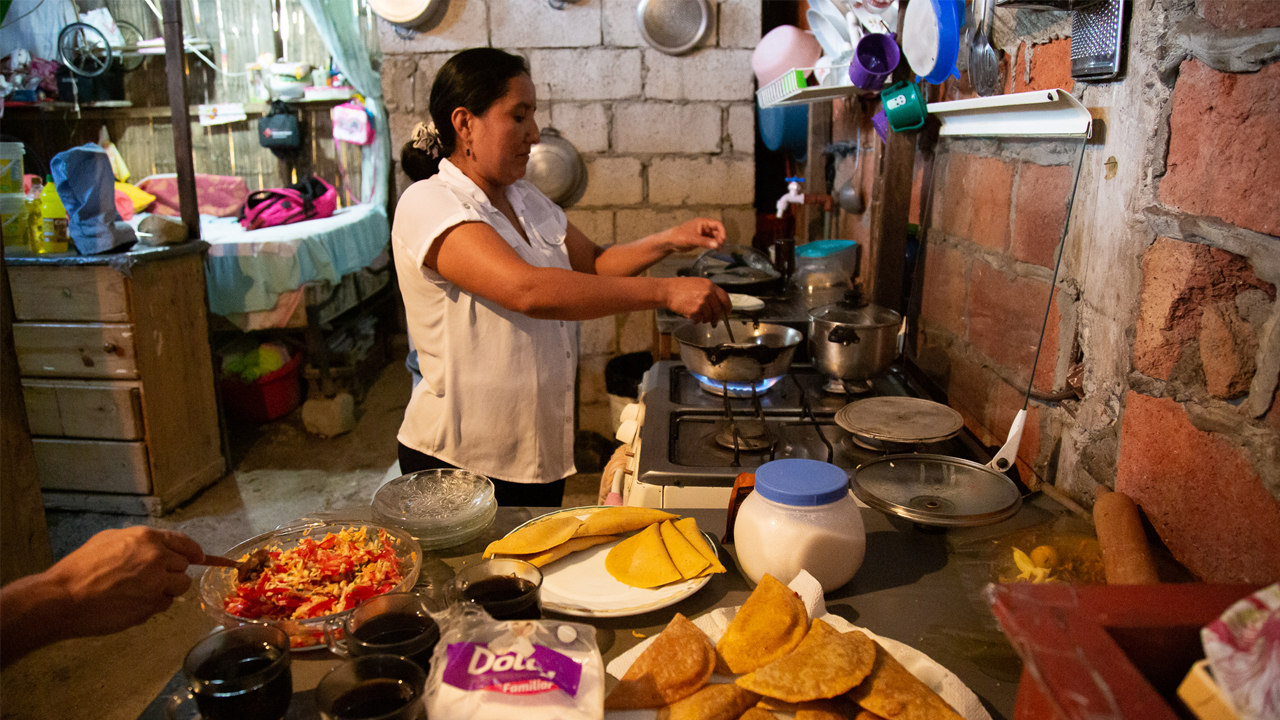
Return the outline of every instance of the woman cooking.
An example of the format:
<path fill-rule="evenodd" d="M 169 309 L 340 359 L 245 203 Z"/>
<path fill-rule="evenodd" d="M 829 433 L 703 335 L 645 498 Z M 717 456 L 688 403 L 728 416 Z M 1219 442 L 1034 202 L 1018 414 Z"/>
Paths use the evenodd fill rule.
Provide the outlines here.
<path fill-rule="evenodd" d="M 534 86 L 524 59 L 496 49 L 478 48 L 456 53 L 438 72 L 429 97 L 430 123 L 420 123 L 402 153 L 402 167 L 414 182 L 399 199 L 392 232 L 397 272 L 422 379 L 413 390 L 398 437 L 401 472 L 408 473 L 430 468 L 459 467 L 493 478 L 500 505 L 561 506 L 565 478 L 575 472 L 573 457 L 577 321 L 626 312 L 666 308 L 698 322 L 715 322 L 730 308 L 726 293 L 706 279 L 634 277 L 672 252 L 721 247 L 726 233 L 720 222 L 701 218 L 631 243 L 600 249 L 567 220 L 563 211 L 523 178 L 531 147 L 539 141 Z"/>

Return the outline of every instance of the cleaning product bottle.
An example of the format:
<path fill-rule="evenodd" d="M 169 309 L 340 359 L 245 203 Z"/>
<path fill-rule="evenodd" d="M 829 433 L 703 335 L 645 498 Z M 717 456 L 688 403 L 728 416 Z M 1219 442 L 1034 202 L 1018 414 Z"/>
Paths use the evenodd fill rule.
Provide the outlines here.
<path fill-rule="evenodd" d="M 37 177 L 32 179 L 30 189 L 26 195 L 28 224 L 27 235 L 27 245 L 33 252 L 37 251 L 39 244 L 43 237 L 43 229 L 42 200 L 43 182 Z"/>
<path fill-rule="evenodd" d="M 66 210 L 54 186 L 53 180 L 50 174 L 46 179 L 41 195 L 42 203 L 43 230 L 42 237 L 35 251 L 41 254 L 67 252 L 69 244 L 68 221 Z"/>

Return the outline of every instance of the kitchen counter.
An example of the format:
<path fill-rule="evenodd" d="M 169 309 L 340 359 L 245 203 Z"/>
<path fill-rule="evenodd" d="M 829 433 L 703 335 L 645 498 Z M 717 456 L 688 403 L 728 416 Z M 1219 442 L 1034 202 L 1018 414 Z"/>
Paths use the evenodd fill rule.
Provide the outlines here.
<path fill-rule="evenodd" d="M 901 641 L 925 653 L 957 675 L 980 697 L 994 719 L 1012 718 L 1022 663 L 988 611 L 983 588 L 992 579 L 990 551 L 995 539 L 1052 521 L 1066 512 L 1046 496 L 1032 495 L 1016 517 L 992 526 L 941 531 L 919 527 L 870 509 L 862 509 L 867 532 L 866 560 L 852 582 L 825 597 L 828 611 L 881 635 Z M 725 562 L 728 572 L 714 577 L 700 592 L 668 608 L 632 617 L 590 620 L 606 663 L 663 628 L 676 611 L 693 618 L 718 607 L 741 605 L 751 589 L 734 562 Z M 418 589 L 438 587 L 452 578 L 453 568 L 477 558 L 487 543 L 550 509 L 501 508 L 492 530 L 472 542 L 440 554 L 426 553 Z M 316 718 L 312 688 L 341 660 L 325 649 L 296 653 L 292 661 L 295 696 L 287 718 Z M 699 526 L 718 537 L 724 533 L 725 511 L 715 509 L 685 511 L 699 521 Z M 140 720 L 163 719 L 167 695 L 184 687 L 181 673 L 177 673 L 162 693 L 140 716 Z M 733 545 L 723 547 L 732 560 Z M 609 690 L 617 680 L 607 678 Z"/>
<path fill-rule="evenodd" d="M 5 263 L 10 266 L 72 266 L 105 265 L 127 274 L 132 266 L 139 263 L 202 253 L 208 249 L 208 243 L 198 240 L 191 240 L 179 244 L 154 247 L 135 243 L 129 250 L 86 255 L 71 251 L 64 253 L 36 254 L 22 248 L 5 248 Z"/>

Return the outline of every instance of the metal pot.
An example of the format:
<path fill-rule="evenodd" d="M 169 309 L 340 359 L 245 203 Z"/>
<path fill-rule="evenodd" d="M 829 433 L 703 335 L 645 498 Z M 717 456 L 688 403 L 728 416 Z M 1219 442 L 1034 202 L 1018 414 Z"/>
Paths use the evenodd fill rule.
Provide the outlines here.
<path fill-rule="evenodd" d="M 531 148 L 526 170 L 526 179 L 561 207 L 569 207 L 580 199 L 586 190 L 588 174 L 580 154 L 572 143 L 563 137 L 553 128 L 548 127 L 540 131 L 540 142 Z"/>
<path fill-rule="evenodd" d="M 678 342 L 681 359 L 692 373 L 722 382 L 751 383 L 783 375 L 788 371 L 794 353 L 804 336 L 797 330 L 780 325 L 729 319 L 736 343 L 731 343 L 724 321 L 713 327 L 709 324 L 687 324 L 677 328 L 673 334 Z"/>
<path fill-rule="evenodd" d="M 862 381 L 884 373 L 898 355 L 898 335 L 902 316 L 895 311 L 873 305 L 855 306 L 843 302 L 810 309 L 809 337 L 811 357 L 815 366 L 829 377 L 843 381 Z"/>

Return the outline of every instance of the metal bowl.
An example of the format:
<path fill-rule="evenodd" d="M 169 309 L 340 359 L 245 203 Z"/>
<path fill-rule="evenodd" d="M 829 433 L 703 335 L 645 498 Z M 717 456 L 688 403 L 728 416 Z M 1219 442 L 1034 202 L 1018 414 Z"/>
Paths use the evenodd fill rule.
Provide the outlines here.
<path fill-rule="evenodd" d="M 788 372 L 795 350 L 803 339 L 802 333 L 786 326 L 729 319 L 735 342 L 731 342 L 724 321 L 715 325 L 690 323 L 677 328 L 673 334 L 679 344 L 680 357 L 692 373 L 722 382 L 754 382 L 783 375 Z"/>
<path fill-rule="evenodd" d="M 387 592 L 402 592 L 410 590 L 417 583 L 422 563 L 422 551 L 414 537 L 398 527 L 355 521 L 301 521 L 254 537 L 240 543 L 223 554 L 228 557 L 239 559 L 260 548 L 280 551 L 296 547 L 303 538 L 321 539 L 328 533 L 367 528 L 372 534 L 384 529 L 400 563 L 402 582 Z M 326 645 L 325 628 L 328 623 L 341 623 L 350 613 L 352 609 L 317 617 L 298 620 L 258 620 L 234 616 L 224 610 L 224 601 L 238 585 L 235 568 L 208 567 L 201 576 L 199 592 L 202 607 L 219 625 L 230 626 L 253 622 L 279 627 L 289 635 L 294 650 Z"/>
<path fill-rule="evenodd" d="M 553 128 L 547 127 L 540 132 L 540 142 L 532 147 L 526 169 L 526 179 L 561 207 L 568 207 L 578 201 L 585 192 L 587 181 L 587 172 L 584 161 L 574 145 Z"/>

